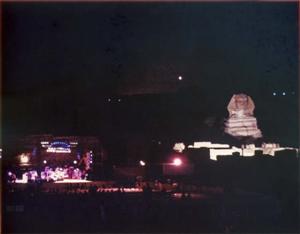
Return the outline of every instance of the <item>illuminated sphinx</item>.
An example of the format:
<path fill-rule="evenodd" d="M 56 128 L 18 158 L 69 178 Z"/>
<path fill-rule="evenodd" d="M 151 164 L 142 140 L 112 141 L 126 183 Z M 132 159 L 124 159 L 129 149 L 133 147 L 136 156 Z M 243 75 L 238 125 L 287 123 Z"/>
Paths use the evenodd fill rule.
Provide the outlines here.
<path fill-rule="evenodd" d="M 259 138 L 262 137 L 261 131 L 258 128 L 256 119 L 253 115 L 254 110 L 255 106 L 253 100 L 248 96 L 244 94 L 235 94 L 231 99 L 227 107 L 229 113 L 229 117 L 225 123 L 225 132 L 228 134 L 238 138 L 245 137 Z"/>

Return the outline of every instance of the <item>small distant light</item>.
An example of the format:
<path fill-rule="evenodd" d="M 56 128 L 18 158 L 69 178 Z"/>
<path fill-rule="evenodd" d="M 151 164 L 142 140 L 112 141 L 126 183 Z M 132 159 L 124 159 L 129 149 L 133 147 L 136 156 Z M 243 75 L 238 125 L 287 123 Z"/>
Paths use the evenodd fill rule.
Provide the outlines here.
<path fill-rule="evenodd" d="M 121 99 L 118 99 L 118 102 L 121 102 Z"/>
<path fill-rule="evenodd" d="M 182 164 L 182 160 L 180 158 L 176 158 L 173 160 L 173 164 L 176 166 L 180 166 Z"/>
<path fill-rule="evenodd" d="M 273 92 L 273 96 L 276 96 L 276 92 Z"/>
<path fill-rule="evenodd" d="M 93 163 L 93 161 L 90 161 L 90 163 Z"/>
<path fill-rule="evenodd" d="M 75 160 L 72 162 L 75 164 L 77 164 L 77 161 Z"/>
<path fill-rule="evenodd" d="M 11 176 L 12 176 L 12 172 L 8 172 L 8 175 Z"/>
<path fill-rule="evenodd" d="M 284 92 L 281 94 L 284 96 L 287 94 Z"/>
<path fill-rule="evenodd" d="M 111 102 L 111 100 L 112 99 L 108 98 L 108 102 Z"/>
<path fill-rule="evenodd" d="M 145 166 L 146 164 L 144 161 L 140 160 L 139 162 L 141 166 Z"/>
<path fill-rule="evenodd" d="M 92 151 L 89 152 L 92 153 Z"/>
<path fill-rule="evenodd" d="M 178 80 L 182 80 L 183 79 L 181 75 L 180 77 L 179 75 Z"/>
<path fill-rule="evenodd" d="M 45 164 L 48 162 L 45 160 L 42 162 Z"/>
<path fill-rule="evenodd" d="M 162 144 L 161 141 L 158 141 L 158 144 L 161 145 Z"/>

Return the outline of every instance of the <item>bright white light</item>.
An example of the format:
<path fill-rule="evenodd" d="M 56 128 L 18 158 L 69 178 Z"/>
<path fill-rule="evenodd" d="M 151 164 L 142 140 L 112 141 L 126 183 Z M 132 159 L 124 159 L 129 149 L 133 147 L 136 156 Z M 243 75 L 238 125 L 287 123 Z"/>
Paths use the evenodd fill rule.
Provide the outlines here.
<path fill-rule="evenodd" d="M 25 178 L 26 179 L 21 178 L 23 179 L 16 179 L 15 183 L 18 183 L 25 184 L 29 181 Z"/>
<path fill-rule="evenodd" d="M 182 80 L 183 79 L 181 75 L 180 77 L 179 75 L 178 80 Z"/>
<path fill-rule="evenodd" d="M 281 94 L 284 96 L 287 94 L 284 92 Z"/>
<path fill-rule="evenodd" d="M 145 166 L 146 164 L 144 161 L 140 160 L 139 162 L 141 166 Z"/>
<path fill-rule="evenodd" d="M 46 152 L 51 153 L 71 153 L 71 149 L 70 148 L 66 148 L 58 147 L 59 148 L 54 147 L 50 147 L 48 148 L 47 148 Z"/>
<path fill-rule="evenodd" d="M 182 164 L 182 160 L 180 158 L 176 158 L 173 160 L 173 164 L 176 166 L 180 166 Z"/>
<path fill-rule="evenodd" d="M 75 164 L 77 164 L 77 161 L 75 160 L 72 162 Z"/>
<path fill-rule="evenodd" d="M 21 154 L 20 158 L 20 162 L 23 164 L 27 164 L 29 161 L 29 156 L 25 154 Z"/>
<path fill-rule="evenodd" d="M 42 162 L 45 164 L 48 162 L 45 160 Z"/>
<path fill-rule="evenodd" d="M 273 92 L 273 96 L 276 96 L 276 92 Z"/>

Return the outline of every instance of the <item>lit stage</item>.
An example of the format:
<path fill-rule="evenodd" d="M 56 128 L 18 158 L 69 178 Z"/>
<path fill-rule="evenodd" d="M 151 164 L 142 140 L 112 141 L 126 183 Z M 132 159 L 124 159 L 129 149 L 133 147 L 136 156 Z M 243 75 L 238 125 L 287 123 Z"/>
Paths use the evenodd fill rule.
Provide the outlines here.
<path fill-rule="evenodd" d="M 52 182 L 56 184 L 71 183 L 91 183 L 92 181 L 81 179 L 65 179 L 63 180 Z M 27 184 L 28 182 L 28 181 L 21 179 L 16 179 L 15 183 L 18 184 Z"/>
<path fill-rule="evenodd" d="M 55 181 L 54 183 L 58 184 L 65 183 L 91 183 L 92 181 L 81 179 L 66 179 L 59 181 Z"/>

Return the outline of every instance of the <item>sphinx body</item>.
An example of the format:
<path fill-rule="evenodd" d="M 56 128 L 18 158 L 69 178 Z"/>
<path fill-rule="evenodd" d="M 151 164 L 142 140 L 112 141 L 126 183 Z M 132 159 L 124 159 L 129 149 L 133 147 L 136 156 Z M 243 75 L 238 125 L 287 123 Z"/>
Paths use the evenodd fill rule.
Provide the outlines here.
<path fill-rule="evenodd" d="M 226 133 L 235 137 L 247 137 L 258 138 L 262 137 L 261 132 L 257 125 L 257 121 L 253 114 L 255 106 L 253 100 L 248 96 L 244 94 L 235 94 L 231 99 L 227 107 L 229 113 L 229 117 L 225 123 L 225 131 Z"/>

